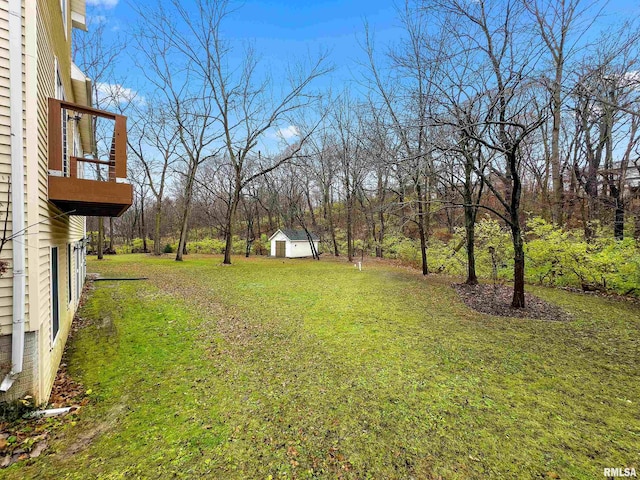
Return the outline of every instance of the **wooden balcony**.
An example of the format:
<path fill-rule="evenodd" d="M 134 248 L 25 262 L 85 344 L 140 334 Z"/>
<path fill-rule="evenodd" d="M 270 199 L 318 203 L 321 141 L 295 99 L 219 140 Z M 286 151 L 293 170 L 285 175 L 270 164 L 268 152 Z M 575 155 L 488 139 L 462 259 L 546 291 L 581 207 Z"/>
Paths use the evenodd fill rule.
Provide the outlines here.
<path fill-rule="evenodd" d="M 49 159 L 48 191 L 49 201 L 63 211 L 72 215 L 117 217 L 121 215 L 132 205 L 133 189 L 126 181 L 127 140 L 126 117 L 88 107 L 50 98 L 49 102 L 48 133 L 48 151 Z M 113 131 L 111 135 L 111 145 L 108 159 L 81 157 L 72 155 L 73 150 L 74 134 L 81 137 L 84 150 L 96 151 L 96 147 L 93 132 L 98 118 L 108 122 L 113 121 Z"/>

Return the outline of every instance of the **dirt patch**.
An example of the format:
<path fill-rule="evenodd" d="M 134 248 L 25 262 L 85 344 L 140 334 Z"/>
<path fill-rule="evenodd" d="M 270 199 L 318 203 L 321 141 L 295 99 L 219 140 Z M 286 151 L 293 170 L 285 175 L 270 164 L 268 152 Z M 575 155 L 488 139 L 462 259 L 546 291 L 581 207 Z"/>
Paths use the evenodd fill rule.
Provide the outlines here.
<path fill-rule="evenodd" d="M 491 285 L 481 284 L 477 285 L 453 284 L 454 288 L 465 304 L 473 310 L 490 315 L 510 317 L 526 318 L 549 321 L 571 321 L 571 316 L 558 306 L 549 303 L 530 293 L 525 293 L 525 309 L 516 309 L 511 307 L 513 291 L 511 287 L 503 285 Z"/>
<path fill-rule="evenodd" d="M 59 455 L 63 458 L 70 455 L 75 455 L 88 447 L 95 439 L 113 429 L 121 416 L 128 408 L 125 402 L 127 398 L 123 398 L 121 403 L 117 404 L 109 410 L 105 420 L 88 429 L 80 435 L 78 437 L 71 445 Z"/>

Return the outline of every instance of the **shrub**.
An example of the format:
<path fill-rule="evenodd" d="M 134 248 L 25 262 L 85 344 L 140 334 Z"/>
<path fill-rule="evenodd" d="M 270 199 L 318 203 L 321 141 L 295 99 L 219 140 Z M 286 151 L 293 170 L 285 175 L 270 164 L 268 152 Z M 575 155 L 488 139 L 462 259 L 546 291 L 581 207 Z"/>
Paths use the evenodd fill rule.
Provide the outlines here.
<path fill-rule="evenodd" d="M 232 252 L 233 254 L 244 255 L 246 251 L 246 240 L 239 237 L 239 236 L 235 235 L 232 238 Z M 224 251 L 224 243 L 223 241 L 223 246 L 222 251 Z"/>
<path fill-rule="evenodd" d="M 202 240 L 192 242 L 188 242 L 187 249 L 195 253 L 216 254 L 220 254 L 224 252 L 224 248 L 225 244 L 224 240 L 217 239 L 213 238 L 207 238 Z"/>
<path fill-rule="evenodd" d="M 413 239 L 403 238 L 396 246 L 397 258 L 406 264 L 411 265 L 419 265 L 420 259 L 420 248 L 416 241 L 412 240 Z"/>
<path fill-rule="evenodd" d="M 525 245 L 526 260 L 526 276 L 529 281 L 552 286 L 571 286 L 591 290 L 611 291 L 622 294 L 640 294 L 640 254 L 634 240 L 628 239 L 617 241 L 602 229 L 596 228 L 596 235 L 590 243 L 586 241 L 581 232 L 571 232 L 565 231 L 535 216 L 527 224 L 529 238 Z"/>
<path fill-rule="evenodd" d="M 173 253 L 174 251 L 174 249 L 172 245 L 170 244 L 166 244 L 163 250 L 163 253 L 168 254 Z"/>
<path fill-rule="evenodd" d="M 252 246 L 254 255 L 265 255 L 269 253 L 270 243 L 266 234 L 261 234 L 260 238 L 255 239 Z"/>
<path fill-rule="evenodd" d="M 133 253 L 132 248 L 130 245 L 126 244 L 125 245 L 117 246 L 115 249 L 116 253 L 119 254 L 129 254 Z"/>
<path fill-rule="evenodd" d="M 25 396 L 24 398 L 9 402 L 0 402 L 0 423 L 6 422 L 9 423 L 19 420 L 25 415 L 37 410 L 37 406 L 33 402 L 33 398 L 30 396 Z"/>

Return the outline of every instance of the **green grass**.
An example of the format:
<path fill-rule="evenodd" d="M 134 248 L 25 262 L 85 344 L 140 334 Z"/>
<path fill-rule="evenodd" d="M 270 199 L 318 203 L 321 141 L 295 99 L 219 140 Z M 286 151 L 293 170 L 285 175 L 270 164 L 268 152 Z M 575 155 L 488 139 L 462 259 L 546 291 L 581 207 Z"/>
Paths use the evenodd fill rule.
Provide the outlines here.
<path fill-rule="evenodd" d="M 108 276 L 150 276 L 149 282 L 99 282 L 80 314 L 93 320 L 73 340 L 69 361 L 71 372 L 91 390 L 92 401 L 75 424 L 69 424 L 53 443 L 50 455 L 0 472 L 6 478 L 385 478 L 548 478 L 555 472 L 560 478 L 601 479 L 603 467 L 640 467 L 640 342 L 640 308 L 634 304 L 536 287 L 535 293 L 569 311 L 576 320 L 566 323 L 490 317 L 471 311 L 458 300 L 446 277 L 423 278 L 408 270 L 377 264 L 366 264 L 363 273 L 341 262 L 235 258 L 232 267 L 222 267 L 220 257 L 190 255 L 184 263 L 138 255 L 123 255 L 89 263 L 89 270 Z"/>

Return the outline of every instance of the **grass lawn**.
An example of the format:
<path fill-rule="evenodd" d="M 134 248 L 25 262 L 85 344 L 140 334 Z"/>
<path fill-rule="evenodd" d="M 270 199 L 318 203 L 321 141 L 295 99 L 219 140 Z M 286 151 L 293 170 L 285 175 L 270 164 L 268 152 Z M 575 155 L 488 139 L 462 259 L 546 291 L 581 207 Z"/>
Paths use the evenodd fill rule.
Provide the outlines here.
<path fill-rule="evenodd" d="M 99 282 L 80 314 L 92 320 L 73 340 L 69 358 L 69 372 L 91 389 L 91 402 L 76 421 L 60 431 L 47 455 L 0 471 L 0 476 L 12 479 L 158 478 L 330 478 L 503 479 L 538 478 L 603 479 L 603 467 L 634 467 L 640 471 L 640 307 L 630 303 L 541 288 L 530 289 L 546 300 L 562 306 L 575 317 L 572 322 L 551 322 L 491 317 L 473 312 L 460 302 L 446 277 L 423 278 L 412 271 L 381 264 L 367 264 L 361 273 L 346 262 L 233 258 L 234 266 L 222 267 L 221 257 L 189 255 L 183 263 L 137 255 L 122 255 L 88 263 L 88 270 L 107 276 L 149 276 L 148 282 Z"/>

